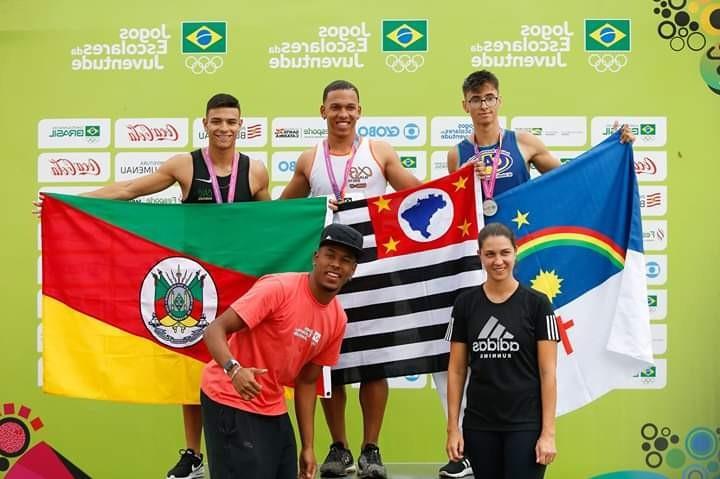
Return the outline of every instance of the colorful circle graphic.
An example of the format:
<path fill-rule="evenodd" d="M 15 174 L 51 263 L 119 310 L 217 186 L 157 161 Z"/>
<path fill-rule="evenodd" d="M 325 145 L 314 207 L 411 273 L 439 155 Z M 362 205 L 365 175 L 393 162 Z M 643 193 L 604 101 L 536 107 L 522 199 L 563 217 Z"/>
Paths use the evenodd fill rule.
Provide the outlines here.
<path fill-rule="evenodd" d="M 706 479 L 705 469 L 701 466 L 697 464 L 693 464 L 684 469 L 682 475 L 682 479 Z"/>
<path fill-rule="evenodd" d="M 693 458 L 701 460 L 705 460 L 710 458 L 715 455 L 718 450 L 718 443 L 717 436 L 710 429 L 700 427 L 692 430 L 687 435 L 685 443 L 686 449 Z"/>
<path fill-rule="evenodd" d="M 21 421 L 15 418 L 9 417 L 0 419 L 0 454 L 9 457 L 16 457 L 24 453 L 30 442 L 30 435 L 28 427 Z"/>
<path fill-rule="evenodd" d="M 669 466 L 673 468 L 678 468 L 682 467 L 685 463 L 686 457 L 684 452 L 680 449 L 672 449 L 667 453 L 666 457 L 666 461 Z"/>

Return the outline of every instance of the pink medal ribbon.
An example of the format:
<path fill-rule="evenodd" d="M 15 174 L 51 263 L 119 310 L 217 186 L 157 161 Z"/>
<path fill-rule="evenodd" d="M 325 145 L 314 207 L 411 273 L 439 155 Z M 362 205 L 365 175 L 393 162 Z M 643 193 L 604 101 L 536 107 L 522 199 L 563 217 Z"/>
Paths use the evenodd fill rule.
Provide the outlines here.
<path fill-rule="evenodd" d="M 218 180 L 215 171 L 214 166 L 210 158 L 208 148 L 204 148 L 202 151 L 202 155 L 210 176 L 211 183 L 216 203 L 220 204 L 223 203 Z M 239 159 L 239 153 L 235 152 L 235 154 L 232 165 L 230 182 L 229 185 L 229 189 L 227 197 L 228 203 L 232 203 L 234 201 L 236 186 L 237 174 Z"/>
<path fill-rule="evenodd" d="M 338 183 L 334 173 L 330 156 L 330 151 L 327 139 L 323 141 L 323 148 L 325 164 L 328 177 L 336 199 L 339 203 L 344 200 L 344 195 L 352 165 L 356 154 L 359 148 L 360 139 L 356 136 L 354 141 L 350 158 L 346 162 L 344 170 L 344 175 L 342 185 L 338 187 Z"/>
<path fill-rule="evenodd" d="M 498 205 L 493 198 L 493 195 L 497 177 L 501 148 L 502 150 L 503 131 L 501 128 L 500 130 L 498 142 L 498 146 L 493 157 L 492 164 L 492 168 L 489 180 L 485 177 L 481 180 L 481 184 L 484 196 L 484 200 L 482 204 L 483 208 L 483 214 L 486 216 L 492 216 L 496 214 L 498 209 Z M 478 147 L 476 138 L 473 136 L 473 145 L 476 158 L 480 161 L 480 151 Z"/>

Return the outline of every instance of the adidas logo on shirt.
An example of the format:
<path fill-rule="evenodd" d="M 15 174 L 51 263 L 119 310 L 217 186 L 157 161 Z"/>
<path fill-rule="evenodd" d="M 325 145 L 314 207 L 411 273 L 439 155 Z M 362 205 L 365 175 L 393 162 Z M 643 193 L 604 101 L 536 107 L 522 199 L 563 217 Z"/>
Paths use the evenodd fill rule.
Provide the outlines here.
<path fill-rule="evenodd" d="M 514 340 L 514 336 L 501 324 L 497 318 L 491 316 L 478 335 L 477 340 L 472 343 L 472 351 L 478 353 L 509 353 L 519 351 L 519 343 Z M 508 358 L 512 356 L 511 354 L 489 354 L 480 356 L 486 358 Z"/>

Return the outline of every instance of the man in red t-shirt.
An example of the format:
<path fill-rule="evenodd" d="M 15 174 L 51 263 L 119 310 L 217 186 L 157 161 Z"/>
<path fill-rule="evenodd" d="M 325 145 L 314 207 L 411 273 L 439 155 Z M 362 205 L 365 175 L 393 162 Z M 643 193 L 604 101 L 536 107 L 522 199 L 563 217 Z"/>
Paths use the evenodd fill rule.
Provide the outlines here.
<path fill-rule="evenodd" d="M 207 364 L 203 373 L 201 388 L 201 402 L 208 460 L 213 479 L 296 479 L 298 475 L 297 451 L 293 432 L 285 403 L 283 385 L 294 384 L 296 414 L 302 446 L 299 461 L 301 478 L 313 478 L 317 468 L 313 447 L 316 383 L 324 366 L 333 366 L 338 360 L 347 320 L 344 310 L 335 296 L 355 271 L 358 257 L 362 252 L 363 236 L 355 230 L 341 224 L 331 224 L 323 230 L 318 250 L 314 253 L 312 271 L 308 273 L 289 273 L 264 276 L 257 281 L 250 290 L 213 321 L 205 332 L 205 341 L 214 360 Z"/>

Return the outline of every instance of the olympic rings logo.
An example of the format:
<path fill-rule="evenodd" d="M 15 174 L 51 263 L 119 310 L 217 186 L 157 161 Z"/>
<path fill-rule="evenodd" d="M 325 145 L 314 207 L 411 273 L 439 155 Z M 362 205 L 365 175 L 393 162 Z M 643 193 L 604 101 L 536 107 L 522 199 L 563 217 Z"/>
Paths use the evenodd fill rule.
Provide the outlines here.
<path fill-rule="evenodd" d="M 588 64 L 598 72 L 604 72 L 608 71 L 614 73 L 619 72 L 628 62 L 627 56 L 623 54 L 614 55 L 608 53 L 604 54 L 591 54 L 588 58 Z"/>
<path fill-rule="evenodd" d="M 412 55 L 405 54 L 397 55 L 391 54 L 386 57 L 385 61 L 386 65 L 393 71 L 397 73 L 405 71 L 411 73 L 416 71 L 424 65 L 424 57 L 418 54 Z"/>
<path fill-rule="evenodd" d="M 199 75 L 204 73 L 213 74 L 223 66 L 224 62 L 222 57 L 216 56 L 209 57 L 207 56 L 188 56 L 185 61 L 185 66 L 191 70 L 193 74 Z"/>

